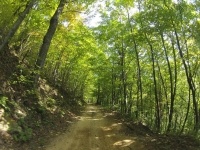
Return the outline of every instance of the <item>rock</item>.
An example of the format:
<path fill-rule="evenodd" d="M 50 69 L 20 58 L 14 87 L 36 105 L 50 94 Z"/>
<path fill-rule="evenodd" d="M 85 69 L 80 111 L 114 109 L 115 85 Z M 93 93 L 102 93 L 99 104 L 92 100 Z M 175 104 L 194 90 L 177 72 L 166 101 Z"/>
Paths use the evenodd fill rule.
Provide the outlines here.
<path fill-rule="evenodd" d="M 0 119 L 3 117 L 4 113 L 5 110 L 1 108 L 0 111 Z"/>
<path fill-rule="evenodd" d="M 0 139 L 0 145 L 3 145 L 4 142 Z"/>

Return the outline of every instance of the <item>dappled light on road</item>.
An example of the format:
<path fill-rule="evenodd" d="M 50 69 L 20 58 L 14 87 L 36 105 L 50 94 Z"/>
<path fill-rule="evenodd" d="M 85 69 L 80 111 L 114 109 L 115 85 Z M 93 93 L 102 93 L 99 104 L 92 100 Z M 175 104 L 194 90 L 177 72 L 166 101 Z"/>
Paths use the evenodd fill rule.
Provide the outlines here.
<path fill-rule="evenodd" d="M 113 137 L 117 135 L 115 134 L 110 134 L 106 135 L 106 137 Z"/>
<path fill-rule="evenodd" d="M 133 149 L 136 150 L 144 150 L 143 145 L 137 141 L 136 141 L 134 137 L 131 137 L 124 134 L 121 129 L 124 128 L 121 122 L 120 122 L 114 118 L 114 114 L 105 112 L 101 107 L 96 106 L 92 105 L 88 105 L 84 111 L 82 111 L 82 115 L 78 117 L 77 122 L 73 123 L 68 132 L 64 133 L 64 134 L 59 136 L 52 140 L 52 141 L 46 148 L 46 150 L 119 150 Z"/>
<path fill-rule="evenodd" d="M 126 147 L 131 145 L 134 141 L 135 140 L 131 140 L 128 139 L 124 140 L 118 141 L 113 144 L 115 146 Z"/>

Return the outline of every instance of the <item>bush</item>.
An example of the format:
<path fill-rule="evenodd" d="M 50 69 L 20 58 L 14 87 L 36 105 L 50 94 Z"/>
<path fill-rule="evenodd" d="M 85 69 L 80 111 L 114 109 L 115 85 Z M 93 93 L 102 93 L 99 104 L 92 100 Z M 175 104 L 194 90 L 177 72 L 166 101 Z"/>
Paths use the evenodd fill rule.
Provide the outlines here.
<path fill-rule="evenodd" d="M 13 125 L 10 129 L 10 133 L 14 134 L 13 135 L 14 140 L 20 142 L 25 142 L 29 141 L 32 137 L 32 129 L 28 127 L 23 118 L 22 118 L 18 120 L 17 124 Z"/>
<path fill-rule="evenodd" d="M 1 97 L 0 98 L 0 106 L 7 111 L 10 111 L 10 108 L 8 106 L 8 98 L 4 96 L 3 96 Z"/>
<path fill-rule="evenodd" d="M 32 136 L 32 129 L 27 127 L 28 128 L 26 128 L 22 131 L 15 135 L 14 134 L 14 139 L 19 142 L 26 142 L 30 140 Z"/>

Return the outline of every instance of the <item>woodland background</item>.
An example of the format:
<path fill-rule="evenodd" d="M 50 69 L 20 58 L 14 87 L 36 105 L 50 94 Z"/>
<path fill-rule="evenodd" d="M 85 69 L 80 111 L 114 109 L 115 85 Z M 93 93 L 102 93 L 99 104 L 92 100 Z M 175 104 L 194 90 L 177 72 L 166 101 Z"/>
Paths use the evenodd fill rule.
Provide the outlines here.
<path fill-rule="evenodd" d="M 129 117 L 133 120 L 141 122 L 152 130 L 159 133 L 178 134 L 185 134 L 199 137 L 200 121 L 200 107 L 199 103 L 200 95 L 200 7 L 200 2 L 197 0 L 147 0 L 143 1 L 139 0 L 109 0 L 96 3 L 94 0 L 73 0 L 8 0 L 1 2 L 0 7 L 0 88 L 1 94 L 0 101 L 0 105 L 3 116 L 12 116 L 11 118 L 18 122 L 12 130 L 16 140 L 25 141 L 31 137 L 32 132 L 30 126 L 23 126 L 25 114 L 34 114 L 34 112 L 42 118 L 46 112 L 53 112 L 64 106 L 71 107 L 75 104 L 83 104 L 88 101 L 96 103 L 118 111 L 123 115 Z M 89 22 L 95 18 L 90 15 L 92 11 L 99 14 L 101 18 L 96 26 L 90 26 Z M 64 95 L 59 97 L 53 89 L 53 96 L 49 96 L 45 92 L 51 89 L 47 83 Z M 18 116 L 13 118 L 13 114 Z M 91 9 L 98 8 L 98 10 Z"/>

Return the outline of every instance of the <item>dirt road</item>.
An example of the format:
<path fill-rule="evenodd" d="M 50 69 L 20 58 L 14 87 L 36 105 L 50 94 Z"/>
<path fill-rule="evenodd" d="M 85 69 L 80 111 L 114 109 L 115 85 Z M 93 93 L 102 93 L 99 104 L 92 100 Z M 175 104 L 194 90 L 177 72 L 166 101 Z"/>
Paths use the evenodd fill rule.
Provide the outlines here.
<path fill-rule="evenodd" d="M 143 150 L 144 148 L 143 144 L 135 137 L 131 137 L 126 135 L 122 132 L 123 125 L 118 120 L 114 119 L 113 114 L 104 112 L 100 107 L 92 105 L 88 105 L 85 110 L 80 117 L 78 121 L 73 124 L 70 128 L 68 132 L 64 133 L 61 135 L 52 140 L 48 146 L 47 145 L 46 150 L 132 150 Z"/>

